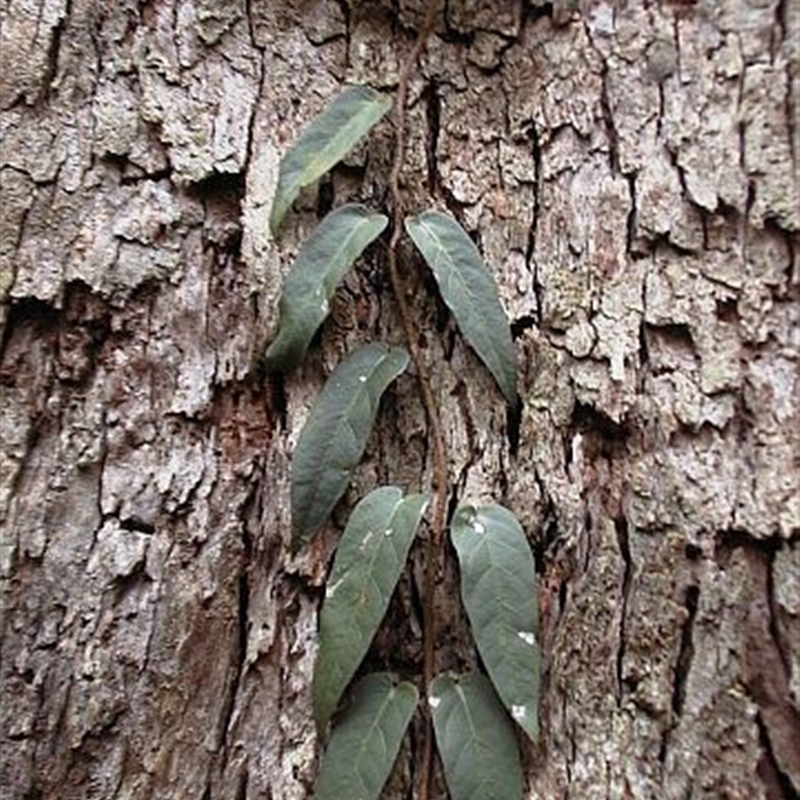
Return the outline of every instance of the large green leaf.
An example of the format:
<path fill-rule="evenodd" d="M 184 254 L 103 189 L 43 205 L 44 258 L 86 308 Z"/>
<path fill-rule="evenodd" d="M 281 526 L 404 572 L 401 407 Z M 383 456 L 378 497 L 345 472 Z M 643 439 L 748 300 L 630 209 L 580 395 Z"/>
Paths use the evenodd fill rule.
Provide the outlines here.
<path fill-rule="evenodd" d="M 367 676 L 355 687 L 353 701 L 334 728 L 329 745 L 322 759 L 315 800 L 377 800 L 390 773 L 404 734 L 418 701 L 418 692 L 412 684 L 404 683 L 394 686 L 389 675 L 382 673 Z"/>
<path fill-rule="evenodd" d="M 511 715 L 534 742 L 538 737 L 538 714 L 540 667 L 540 653 L 537 641 L 538 623 L 534 561 L 523 530 L 511 512 L 500 506 L 471 507 L 462 505 L 455 513 L 451 527 L 451 538 L 457 552 L 460 564 L 462 597 L 482 660 L 499 695 Z"/>
<path fill-rule="evenodd" d="M 371 492 L 354 509 L 339 543 L 332 571 L 327 583 L 326 598 L 321 612 L 319 646 L 315 665 L 312 695 L 315 716 L 319 731 L 323 730 L 367 651 L 385 613 L 404 566 L 412 542 L 427 501 L 425 495 L 415 494 L 404 499 L 401 490 L 395 487 L 381 487 Z"/>
<path fill-rule="evenodd" d="M 292 269 L 285 279 L 280 304 L 280 317 L 278 335 L 267 351 L 266 358 L 268 368 L 287 371 L 299 365 L 316 331 L 328 314 L 331 300 L 340 281 L 355 260 L 364 250 L 386 227 L 389 218 L 381 214 L 373 213 L 363 205 L 346 204 L 327 215 L 303 246 Z"/>
<path fill-rule="evenodd" d="M 292 536 L 294 545 L 302 544 L 318 530 L 343 494 L 362 455 L 377 414 L 381 396 L 389 384 L 406 369 L 409 357 L 403 348 L 392 348 L 380 343 L 373 343 L 360 348 L 339 364 L 330 377 L 313 407 L 298 440 L 293 457 L 291 486 Z"/>
<path fill-rule="evenodd" d="M 430 209 L 405 221 L 406 229 L 433 272 L 444 300 L 452 312 L 463 336 L 490 370 L 509 404 L 516 404 L 516 357 L 509 324 L 500 301 L 495 281 L 474 243 L 456 221 L 446 214 Z"/>
<path fill-rule="evenodd" d="M 270 217 L 270 228 L 275 235 L 285 215 L 303 187 L 310 185 L 348 154 L 365 134 L 386 114 L 392 103 L 391 98 L 365 86 L 352 86 L 347 88 L 322 112 L 316 116 L 281 161 L 278 183 Z"/>
<path fill-rule="evenodd" d="M 431 686 L 428 700 L 431 709 L 437 744 L 443 765 L 447 784 L 452 800 L 520 800 L 522 795 L 523 777 L 517 744 L 511 724 L 489 682 L 479 672 L 460 677 L 446 675 L 437 677 Z"/>

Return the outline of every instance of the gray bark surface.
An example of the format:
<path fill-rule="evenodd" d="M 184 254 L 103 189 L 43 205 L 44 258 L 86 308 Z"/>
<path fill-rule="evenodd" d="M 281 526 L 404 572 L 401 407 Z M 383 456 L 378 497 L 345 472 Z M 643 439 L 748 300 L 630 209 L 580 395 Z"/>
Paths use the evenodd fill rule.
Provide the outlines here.
<path fill-rule="evenodd" d="M 413 375 L 402 376 L 390 392 L 352 490 L 320 540 L 294 560 L 289 556 L 288 482 L 292 448 L 326 373 L 359 341 L 402 338 L 378 245 L 345 280 L 331 317 L 303 367 L 284 381 L 263 375 L 257 364 L 275 324 L 281 277 L 322 211 L 349 199 L 384 206 L 393 132 L 387 122 L 315 191 L 304 193 L 276 242 L 266 225 L 280 156 L 309 119 L 348 81 L 391 89 L 419 25 L 423 2 L 339 0 L 3 0 L 0 39 L 0 325 L 0 572 L 2 576 L 0 796 L 9 800 L 99 799 L 298 800 L 311 795 L 318 754 L 309 703 L 318 609 L 329 555 L 348 508 L 367 489 L 387 480 L 414 492 L 427 485 L 428 443 Z M 454 501 L 503 502 L 519 516 L 537 555 L 544 667 L 541 746 L 524 752 L 529 799 L 775 800 L 800 797 L 800 529 L 799 290 L 800 10 L 797 0 L 666 1 L 660 3 L 449 0 L 411 87 L 408 160 L 402 176 L 409 211 L 434 206 L 452 212 L 474 236 L 497 278 L 518 346 L 521 410 L 506 414 L 500 394 L 435 298 L 432 281 L 409 248 L 402 263 L 447 432 Z M 401 671 L 420 670 L 419 552 L 410 579 L 404 579 L 369 664 Z M 475 664 L 449 558 L 440 593 L 440 668 Z M 420 730 L 408 739 L 385 798 L 409 797 Z"/>

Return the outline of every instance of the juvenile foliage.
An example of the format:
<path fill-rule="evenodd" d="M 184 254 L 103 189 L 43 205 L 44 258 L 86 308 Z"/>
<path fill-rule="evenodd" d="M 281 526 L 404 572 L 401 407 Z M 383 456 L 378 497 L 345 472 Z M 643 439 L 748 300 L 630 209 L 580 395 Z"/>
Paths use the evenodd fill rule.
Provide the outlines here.
<path fill-rule="evenodd" d="M 409 359 L 405 349 L 374 343 L 361 347 L 336 367 L 319 396 L 299 437 L 292 462 L 291 497 L 293 542 L 296 547 L 303 543 L 318 530 L 343 494 L 362 455 L 377 414 L 381 396 L 390 383 L 405 370 Z"/>
<path fill-rule="evenodd" d="M 445 302 L 452 312 L 463 336 L 484 362 L 495 378 L 508 403 L 512 405 L 516 404 L 516 361 L 510 328 L 501 304 L 494 279 L 473 242 L 456 221 L 442 212 L 431 209 L 405 221 L 405 227 L 433 273 Z"/>
<path fill-rule="evenodd" d="M 294 265 L 285 280 L 281 297 L 278 335 L 267 351 L 266 358 L 268 368 L 287 372 L 300 364 L 314 335 L 329 313 L 331 300 L 339 283 L 353 263 L 364 250 L 386 227 L 389 218 L 381 214 L 373 213 L 363 205 L 347 204 L 328 214 L 301 249 Z"/>
<path fill-rule="evenodd" d="M 517 746 L 511 725 L 490 683 L 479 672 L 460 677 L 441 675 L 433 682 L 428 697 L 439 751 L 452 800 L 517 800 L 521 799 L 523 778 Z"/>
<path fill-rule="evenodd" d="M 349 153 L 363 136 L 384 116 L 391 106 L 391 98 L 365 86 L 353 86 L 346 89 L 316 118 L 284 156 L 280 165 L 278 185 L 274 196 L 270 220 L 271 233 L 276 234 L 286 213 L 303 188 L 313 183 Z"/>
<path fill-rule="evenodd" d="M 344 712 L 334 731 L 322 761 L 314 800 L 378 800 L 398 752 L 404 734 L 418 701 L 418 692 L 412 684 L 404 682 L 395 686 L 387 673 L 379 673 L 366 676 L 354 689 L 352 703 Z"/>
<path fill-rule="evenodd" d="M 499 506 L 462 506 L 455 514 L 451 528 L 451 538 L 459 559 L 462 598 L 481 657 L 491 679 L 508 712 L 534 743 L 538 738 L 539 653 L 534 561 L 523 531 L 512 513 Z"/>
<path fill-rule="evenodd" d="M 338 546 L 333 568 L 327 583 L 326 596 L 320 617 L 319 648 L 315 665 L 312 694 L 317 729 L 323 730 L 366 653 L 387 609 L 396 585 L 404 568 L 406 559 L 427 501 L 424 495 L 416 494 L 403 498 L 401 490 L 395 487 L 381 487 L 371 492 L 353 510 Z"/>

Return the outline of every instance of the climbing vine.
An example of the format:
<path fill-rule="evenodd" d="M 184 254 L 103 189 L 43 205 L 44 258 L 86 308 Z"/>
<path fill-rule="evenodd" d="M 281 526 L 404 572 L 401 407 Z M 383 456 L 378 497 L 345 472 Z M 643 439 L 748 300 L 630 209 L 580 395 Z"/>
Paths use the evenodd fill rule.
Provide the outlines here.
<path fill-rule="evenodd" d="M 394 105 L 395 149 L 389 180 L 391 218 L 359 204 L 346 204 L 329 212 L 302 247 L 281 291 L 278 331 L 265 355 L 269 369 L 287 372 L 298 366 L 327 315 L 338 284 L 363 251 L 389 227 L 388 270 L 409 350 L 380 343 L 367 343 L 348 355 L 333 371 L 312 408 L 293 455 L 291 483 L 292 547 L 299 550 L 317 533 L 343 495 L 362 456 L 385 391 L 413 360 L 432 444 L 432 483 L 429 493 L 406 495 L 396 486 L 378 486 L 356 505 L 339 540 L 320 615 L 319 642 L 312 687 L 314 720 L 321 738 L 327 742 L 317 781 L 316 800 L 377 800 L 396 758 L 404 733 L 420 702 L 417 686 L 386 673 L 370 674 L 356 683 L 343 701 L 388 608 L 422 519 L 431 508 L 425 552 L 423 707 L 426 731 L 416 797 L 427 800 L 434 733 L 452 800 L 519 800 L 523 781 L 513 723 L 535 742 L 538 738 L 539 653 L 534 561 L 524 533 L 511 511 L 501 507 L 461 505 L 451 517 L 449 533 L 458 558 L 463 603 L 486 673 L 435 675 L 435 597 L 437 568 L 441 560 L 450 486 L 440 412 L 433 395 L 429 370 L 420 352 L 415 322 L 406 301 L 397 255 L 399 241 L 407 233 L 429 267 L 462 335 L 491 373 L 507 404 L 516 405 L 516 361 L 511 333 L 492 273 L 469 236 L 452 216 L 430 208 L 406 217 L 398 179 L 404 160 L 408 82 L 434 21 L 430 9 L 411 53 L 405 61 L 394 100 L 367 86 L 349 86 L 311 123 L 283 158 L 269 222 L 275 236 L 298 194 L 339 163 Z"/>

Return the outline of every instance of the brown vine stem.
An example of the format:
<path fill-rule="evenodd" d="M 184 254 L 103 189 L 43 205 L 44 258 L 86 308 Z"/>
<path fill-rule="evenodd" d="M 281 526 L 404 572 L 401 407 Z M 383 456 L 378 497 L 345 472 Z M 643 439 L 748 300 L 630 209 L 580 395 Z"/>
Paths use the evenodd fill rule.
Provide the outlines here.
<path fill-rule="evenodd" d="M 430 531 L 426 545 L 423 611 L 424 690 L 427 697 L 435 672 L 435 592 L 439 560 L 446 521 L 447 498 L 449 485 L 446 450 L 441 420 L 432 389 L 429 371 L 422 356 L 398 268 L 398 246 L 403 230 L 403 211 L 399 180 L 405 157 L 405 136 L 408 84 L 417 62 L 424 49 L 433 26 L 439 1 L 430 0 L 423 23 L 413 47 L 400 72 L 394 112 L 395 132 L 395 145 L 389 184 L 392 212 L 392 234 L 389 245 L 388 260 L 390 278 L 411 357 L 416 369 L 430 436 L 432 440 L 432 459 L 433 465 L 432 486 L 433 498 Z M 432 723 L 429 708 L 425 702 L 425 728 L 422 761 L 419 772 L 416 800 L 427 800 L 428 796 L 432 763 L 433 737 Z"/>

